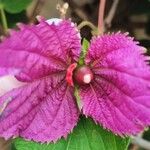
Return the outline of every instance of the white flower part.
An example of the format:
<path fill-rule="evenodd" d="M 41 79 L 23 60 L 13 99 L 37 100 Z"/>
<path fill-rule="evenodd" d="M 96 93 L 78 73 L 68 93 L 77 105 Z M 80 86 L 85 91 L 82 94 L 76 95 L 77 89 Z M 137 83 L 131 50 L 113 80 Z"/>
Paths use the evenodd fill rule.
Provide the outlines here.
<path fill-rule="evenodd" d="M 53 19 L 49 19 L 45 21 L 50 25 L 53 24 L 57 26 L 58 24 L 59 26 L 59 24 L 62 20 L 63 19 L 55 18 L 51 18 Z M 71 22 L 71 27 L 74 27 L 77 32 L 78 32 L 77 36 L 81 39 L 81 35 L 80 35 L 79 31 L 76 26 L 75 23 Z"/>
<path fill-rule="evenodd" d="M 50 25 L 53 24 L 57 25 L 63 20 L 58 18 L 57 18 L 53 18 L 45 21 Z"/>
<path fill-rule="evenodd" d="M 15 77 L 11 75 L 6 75 L 8 76 L 1 77 L 0 80 L 0 96 L 1 96 L 11 90 L 15 88 L 17 88 L 24 85 L 25 83 L 18 81 Z"/>
<path fill-rule="evenodd" d="M 87 84 L 91 82 L 92 78 L 91 79 L 91 74 L 86 74 L 85 76 L 84 74 L 83 81 L 83 82 Z"/>

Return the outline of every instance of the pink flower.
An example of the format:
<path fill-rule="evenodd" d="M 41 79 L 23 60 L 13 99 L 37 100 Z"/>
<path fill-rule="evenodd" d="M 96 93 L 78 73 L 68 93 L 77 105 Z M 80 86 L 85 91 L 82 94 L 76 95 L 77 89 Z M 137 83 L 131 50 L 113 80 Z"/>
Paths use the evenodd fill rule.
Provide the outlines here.
<path fill-rule="evenodd" d="M 131 38 L 124 34 L 119 33 L 113 34 L 107 34 L 100 37 L 94 37 L 92 41 L 86 57 L 84 66 L 77 66 L 81 50 L 80 37 L 77 29 L 74 24 L 68 20 L 58 21 L 54 23 L 41 20 L 40 24 L 31 26 L 21 25 L 21 31 L 13 31 L 11 36 L 1 43 L 0 48 L 0 76 L 16 76 L 12 79 L 18 84 L 11 90 L 9 89 L 5 94 L 0 97 L 1 114 L 0 119 L 0 136 L 7 139 L 13 136 L 20 136 L 24 138 L 41 142 L 55 141 L 62 137 L 66 137 L 78 122 L 79 116 L 81 114 L 91 117 L 101 125 L 114 133 L 122 136 L 127 135 L 132 135 L 138 133 L 150 124 L 150 70 L 146 63 L 147 57 L 143 55 L 143 48 L 139 46 Z M 74 85 L 79 85 L 79 93 L 82 105 L 81 111 L 78 107 L 76 99 L 74 95 Z"/>

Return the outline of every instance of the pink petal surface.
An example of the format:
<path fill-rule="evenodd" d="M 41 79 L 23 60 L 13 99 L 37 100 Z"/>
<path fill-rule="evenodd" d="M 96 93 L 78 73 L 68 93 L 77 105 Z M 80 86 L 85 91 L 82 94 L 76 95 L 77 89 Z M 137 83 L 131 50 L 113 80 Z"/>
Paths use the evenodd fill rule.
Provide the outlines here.
<path fill-rule="evenodd" d="M 26 81 L 32 81 L 33 79 L 37 79 L 48 75 L 48 74 L 64 70 L 66 69 L 69 62 L 74 61 L 78 59 L 80 52 L 80 38 L 77 30 L 74 24 L 72 24 L 70 20 L 65 20 L 56 25 L 54 24 L 49 24 L 45 21 L 42 21 L 40 24 L 31 26 L 27 25 L 21 25 L 20 31 L 13 31 L 10 37 L 3 41 L 0 45 L 0 75 L 8 74 L 15 74 L 19 80 Z"/>
<path fill-rule="evenodd" d="M 78 119 L 78 112 L 73 95 L 73 89 L 69 88 L 64 80 L 64 74 L 62 75 L 52 75 L 48 77 L 27 84 L 19 88 L 17 88 L 9 92 L 0 98 L 0 105 L 2 106 L 9 99 L 7 106 L 4 110 L 0 117 L 0 135 L 6 139 L 7 139 L 13 136 L 19 136 L 41 142 L 55 141 L 63 136 L 67 136 L 67 135 L 73 128 L 76 124 Z"/>
<path fill-rule="evenodd" d="M 49 24 L 43 20 L 37 25 L 28 26 L 24 25 L 20 26 L 20 31 L 13 31 L 11 36 L 3 41 L 0 45 L 0 75 L 2 76 L 14 75 L 16 78 L 8 80 L 0 80 L 1 84 L 9 82 L 8 88 L 0 85 L 1 94 L 5 94 L 0 97 L 0 135 L 6 139 L 7 139 L 13 136 L 19 136 L 40 142 L 49 142 L 57 140 L 63 136 L 66 137 L 76 124 L 78 119 L 78 112 L 73 94 L 73 88 L 67 86 L 65 79 L 67 69 L 70 64 L 75 62 L 78 58 L 80 53 L 80 38 L 77 30 L 74 24 L 73 24 L 68 20 L 64 20 L 56 24 Z M 20 86 L 17 83 L 21 81 L 23 81 Z"/>
<path fill-rule="evenodd" d="M 101 124 L 106 128 L 117 134 L 122 135 L 128 135 L 135 134 L 139 132 L 145 128 L 143 127 L 150 125 L 150 70 L 146 62 L 145 62 L 147 58 L 143 55 L 142 47 L 136 45 L 131 38 L 125 35 L 120 33 L 109 35 L 103 35 L 102 37 L 94 38 L 89 49 L 89 53 L 87 54 L 86 63 L 91 65 L 94 73 L 94 81 L 88 86 L 81 88 L 80 94 L 83 101 L 83 113 L 88 116 L 92 117 L 93 119 Z"/>

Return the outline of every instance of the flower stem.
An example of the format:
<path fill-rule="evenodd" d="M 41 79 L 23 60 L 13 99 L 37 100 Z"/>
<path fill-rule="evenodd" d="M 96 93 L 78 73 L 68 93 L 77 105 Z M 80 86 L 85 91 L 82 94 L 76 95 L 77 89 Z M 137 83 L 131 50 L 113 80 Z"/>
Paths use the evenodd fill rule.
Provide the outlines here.
<path fill-rule="evenodd" d="M 100 0 L 99 7 L 98 21 L 98 24 L 99 34 L 102 34 L 104 31 L 104 16 L 105 6 L 106 0 Z"/>
<path fill-rule="evenodd" d="M 37 0 L 33 9 L 33 12 L 32 10 L 30 17 L 29 15 L 29 19 L 30 23 L 35 23 L 35 19 L 38 14 L 40 14 L 41 10 L 41 9 L 45 3 L 45 0 Z"/>
<path fill-rule="evenodd" d="M 80 98 L 79 94 L 79 90 L 77 86 L 75 86 L 74 93 L 74 95 L 76 98 L 77 105 L 80 111 L 81 111 L 81 110 L 83 106 L 83 105 Z"/>
<path fill-rule="evenodd" d="M 4 10 L 3 5 L 0 5 L 0 11 L 2 24 L 5 35 L 7 32 L 8 27 L 7 22 L 6 16 Z"/>
<path fill-rule="evenodd" d="M 96 26 L 90 22 L 88 21 L 83 21 L 78 25 L 78 29 L 81 30 L 83 27 L 87 26 L 91 28 L 92 29 L 92 33 L 93 35 L 97 35 L 98 30 Z"/>
<path fill-rule="evenodd" d="M 105 22 L 106 25 L 109 29 L 111 26 L 111 24 L 116 12 L 118 4 L 119 4 L 119 0 L 113 0 L 113 3 L 111 7 L 109 13 L 108 11 L 108 16 L 106 17 Z"/>

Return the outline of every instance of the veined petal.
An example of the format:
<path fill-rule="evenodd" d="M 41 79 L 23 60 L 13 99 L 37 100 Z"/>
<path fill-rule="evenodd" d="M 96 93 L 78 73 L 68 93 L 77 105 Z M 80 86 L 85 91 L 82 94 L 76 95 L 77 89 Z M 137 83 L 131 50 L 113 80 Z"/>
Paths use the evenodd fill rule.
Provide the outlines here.
<path fill-rule="evenodd" d="M 32 140 L 40 142 L 48 142 L 55 141 L 62 137 L 62 136 L 66 137 L 67 135 L 73 128 L 76 124 L 78 119 L 78 112 L 73 95 L 73 89 L 67 86 L 66 82 L 64 81 L 65 77 L 65 74 L 54 74 L 49 76 L 25 85 L 19 88 L 14 89 L 3 96 L 0 97 L 1 114 L 0 117 L 0 136 L 6 139 L 15 136 L 20 136 Z"/>
<path fill-rule="evenodd" d="M 142 53 L 142 51 L 138 48 L 137 43 L 138 42 L 133 41 L 133 39 L 125 34 L 119 33 L 114 33 L 112 34 L 105 34 L 101 36 L 97 37 L 93 37 L 92 41 L 91 39 L 91 44 L 89 49 L 88 52 L 86 59 L 87 62 L 93 59 L 98 60 L 96 59 L 104 58 L 110 53 L 115 52 L 113 51 L 118 51 L 120 49 L 129 48 L 129 49 L 131 48 L 132 53 L 132 57 L 134 56 L 133 54 L 138 54 L 138 55 Z M 133 53 L 133 49 L 136 49 L 134 53 Z"/>
<path fill-rule="evenodd" d="M 10 72 L 6 72 L 7 74 L 12 71 L 9 71 L 10 68 L 15 74 L 17 78 L 18 79 L 22 81 L 32 81 L 32 80 L 41 78 L 45 76 L 48 76 L 49 74 L 58 72 L 61 73 L 65 71 L 65 65 L 60 61 L 58 59 L 45 57 L 41 55 L 39 55 L 35 53 L 29 53 L 26 51 L 17 51 L 10 49 L 5 49 L 4 51 L 0 51 L 0 70 L 4 68 L 8 68 L 5 70 Z M 17 71 L 16 69 L 17 67 Z"/>
<path fill-rule="evenodd" d="M 82 87 L 80 91 L 81 98 L 83 101 L 83 113 L 88 116 L 92 117 L 93 119 L 101 124 L 106 128 L 117 134 L 122 135 L 129 135 L 136 134 L 142 130 L 147 126 L 150 125 L 150 69 L 146 62 L 147 58 L 143 54 L 142 47 L 138 46 L 131 38 L 125 35 L 120 33 L 110 35 L 106 35 L 93 39 L 92 43 L 86 58 L 86 63 L 92 65 L 92 70 L 94 74 L 94 80 L 90 85 L 86 87 Z"/>
<path fill-rule="evenodd" d="M 20 80 L 24 81 L 28 81 L 46 76 L 51 73 L 57 72 L 58 71 L 65 70 L 70 62 L 77 61 L 80 53 L 80 38 L 77 30 L 74 24 L 73 24 L 68 20 L 62 20 L 59 24 L 55 25 L 54 23 L 50 24 L 43 20 L 37 25 L 20 25 L 20 31 L 12 31 L 11 36 L 3 41 L 0 45 L 0 55 L 1 59 L 0 68 L 0 75 L 8 74 L 15 74 Z M 16 73 L 16 70 L 19 70 L 19 73 Z"/>
<path fill-rule="evenodd" d="M 44 35 L 40 37 L 45 44 L 45 46 L 47 50 L 46 51 L 42 51 L 48 56 L 54 56 L 60 58 L 66 63 L 68 63 L 68 61 L 72 61 L 73 62 L 78 60 L 80 53 L 81 49 L 80 36 L 79 32 L 75 24 L 68 20 L 64 20 L 58 24 L 54 25 L 56 24 L 54 23 L 50 25 L 46 22 L 45 21 L 40 23 L 37 28 L 33 28 L 35 32 L 39 32 L 40 35 Z M 44 30 L 39 30 L 38 28 L 42 28 Z M 50 37 L 51 39 L 51 41 L 47 41 L 49 40 Z M 50 43 L 53 42 L 53 44 Z"/>

